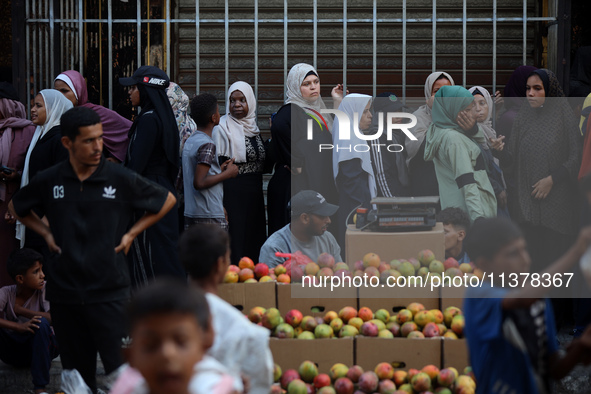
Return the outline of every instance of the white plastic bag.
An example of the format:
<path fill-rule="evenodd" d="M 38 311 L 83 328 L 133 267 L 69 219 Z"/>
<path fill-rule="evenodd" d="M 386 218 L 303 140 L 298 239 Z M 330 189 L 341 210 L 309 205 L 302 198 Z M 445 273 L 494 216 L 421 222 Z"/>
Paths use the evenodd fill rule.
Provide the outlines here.
<path fill-rule="evenodd" d="M 61 389 L 64 393 L 69 394 L 93 394 L 89 387 L 85 383 L 79 372 L 75 369 L 70 370 L 63 370 L 61 376 Z"/>

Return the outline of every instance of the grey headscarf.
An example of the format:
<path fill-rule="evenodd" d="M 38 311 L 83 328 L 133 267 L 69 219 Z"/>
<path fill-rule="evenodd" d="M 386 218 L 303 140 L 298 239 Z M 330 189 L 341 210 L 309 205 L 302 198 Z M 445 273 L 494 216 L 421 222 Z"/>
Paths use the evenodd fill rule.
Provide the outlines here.
<path fill-rule="evenodd" d="M 287 90 L 285 104 L 295 104 L 302 108 L 307 113 L 314 114 L 308 108 L 312 109 L 319 112 L 321 109 L 325 109 L 327 108 L 321 96 L 319 95 L 318 99 L 314 102 L 307 101 L 302 95 L 300 90 L 302 83 L 310 71 L 314 72 L 317 76 L 318 74 L 314 67 L 305 63 L 298 63 L 291 68 L 287 77 L 286 86 Z M 333 124 L 332 116 L 328 115 L 323 115 L 323 116 L 327 123 L 329 131 L 332 131 L 332 122 Z"/>
<path fill-rule="evenodd" d="M 426 132 L 432 122 L 431 115 L 431 109 L 426 103 L 413 113 L 417 119 L 417 123 L 415 127 L 410 130 L 417 139 L 416 141 L 410 140 L 407 136 L 405 143 L 405 147 L 407 154 L 407 166 L 417 153 L 421 145 L 425 138 Z M 453 79 L 447 72 L 437 71 L 432 73 L 427 77 L 424 88 L 425 100 L 427 101 L 431 98 L 433 85 L 441 75 L 445 76 L 450 82 L 452 86 L 456 84 Z"/>

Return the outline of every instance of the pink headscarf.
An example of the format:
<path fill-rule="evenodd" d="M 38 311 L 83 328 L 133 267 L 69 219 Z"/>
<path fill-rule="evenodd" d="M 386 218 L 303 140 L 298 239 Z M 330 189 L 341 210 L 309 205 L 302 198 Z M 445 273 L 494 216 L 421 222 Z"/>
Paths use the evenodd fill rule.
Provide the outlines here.
<path fill-rule="evenodd" d="M 96 105 L 88 102 L 88 95 L 86 83 L 82 75 L 78 72 L 74 70 L 69 70 L 62 73 L 56 78 L 65 82 L 75 94 L 78 101 L 78 105 L 92 109 L 100 116 L 104 134 L 103 139 L 104 145 L 109 152 L 117 159 L 122 162 L 125 160 L 128 144 L 128 133 L 132 124 L 131 120 L 126 119 L 114 111 L 99 105 Z"/>
<path fill-rule="evenodd" d="M 32 122 L 26 118 L 26 111 L 23 104 L 17 101 L 6 98 L 0 98 L 0 164 L 12 168 L 22 169 L 24 158 L 28 144 L 31 140 L 35 128 Z M 6 201 L 6 183 L 0 182 L 0 201 Z M 17 130 L 22 128 L 23 132 L 22 135 L 14 135 L 13 129 Z M 14 141 L 17 146 L 12 146 Z"/>

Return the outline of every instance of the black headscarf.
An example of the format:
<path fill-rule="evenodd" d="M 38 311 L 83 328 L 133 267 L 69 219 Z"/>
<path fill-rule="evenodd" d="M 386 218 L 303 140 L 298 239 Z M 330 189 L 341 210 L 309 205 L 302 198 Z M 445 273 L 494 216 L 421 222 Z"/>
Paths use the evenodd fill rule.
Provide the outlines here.
<path fill-rule="evenodd" d="M 168 76 L 161 70 L 156 67 L 150 66 L 142 66 L 142 68 L 150 68 L 149 73 L 166 80 L 163 85 L 157 86 L 146 84 L 140 82 L 136 85 L 139 91 L 141 111 L 131 127 L 129 132 L 130 140 L 136 130 L 138 119 L 144 114 L 149 111 L 154 111 L 157 115 L 162 123 L 163 131 L 162 135 L 163 137 L 162 144 L 166 157 L 172 166 L 173 178 L 177 177 L 179 166 L 178 148 L 180 144 L 178 127 L 171 105 L 166 94 L 166 88 L 170 82 Z"/>
<path fill-rule="evenodd" d="M 19 101 L 19 98 L 17 93 L 13 85 L 8 82 L 0 82 L 0 99 L 2 98 L 11 99 L 9 100 Z"/>

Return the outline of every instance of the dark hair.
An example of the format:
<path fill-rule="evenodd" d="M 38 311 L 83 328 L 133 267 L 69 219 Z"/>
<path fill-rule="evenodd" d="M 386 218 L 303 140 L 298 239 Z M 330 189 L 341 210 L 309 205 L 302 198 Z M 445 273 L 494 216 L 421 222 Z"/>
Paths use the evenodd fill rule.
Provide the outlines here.
<path fill-rule="evenodd" d="M 207 277 L 211 274 L 217 263 L 219 258 L 225 256 L 229 247 L 229 238 L 227 233 L 219 226 L 215 224 L 196 224 L 184 231 L 179 240 L 179 255 L 181 263 L 192 279 L 202 279 Z"/>
<path fill-rule="evenodd" d="M 8 258 L 7 263 L 7 270 L 12 279 L 15 280 L 17 275 L 25 275 L 28 270 L 35 265 L 36 261 L 37 262 L 43 263 L 43 256 L 35 250 L 27 248 L 24 248 L 13 251 Z"/>
<path fill-rule="evenodd" d="M 434 81 L 442 80 L 440 79 L 445 79 L 449 81 L 450 82 L 451 82 L 448 77 L 444 74 L 442 74 L 444 73 L 440 74 L 438 78 Z"/>
<path fill-rule="evenodd" d="M 101 123 L 100 116 L 92 109 L 84 107 L 74 107 L 63 114 L 60 119 L 60 123 L 61 135 L 68 138 L 73 142 L 80 133 L 79 127 L 89 126 Z"/>
<path fill-rule="evenodd" d="M 442 210 L 437 216 L 437 221 L 441 222 L 445 225 L 451 225 L 456 228 L 460 228 L 467 232 L 470 227 L 470 218 L 468 214 L 463 210 L 459 208 L 455 207 L 450 207 Z"/>
<path fill-rule="evenodd" d="M 472 225 L 463 245 L 466 252 L 474 262 L 481 257 L 490 260 L 498 253 L 500 249 L 515 240 L 523 237 L 521 230 L 511 220 L 504 218 L 482 218 L 476 220 Z"/>
<path fill-rule="evenodd" d="M 130 326 L 130 330 L 141 320 L 154 315 L 163 314 L 171 314 L 176 313 L 193 315 L 203 330 L 208 330 L 210 325 L 209 319 L 210 312 L 206 297 L 202 291 L 189 285 L 186 281 L 182 281 L 178 279 L 166 278 L 156 280 L 152 283 L 138 291 L 133 298 L 128 307 L 128 317 Z"/>
<path fill-rule="evenodd" d="M 198 127 L 206 127 L 211 121 L 211 117 L 215 114 L 218 102 L 216 97 L 214 95 L 207 93 L 202 93 L 192 98 L 190 105 L 191 112 L 191 116 L 195 122 Z"/>

